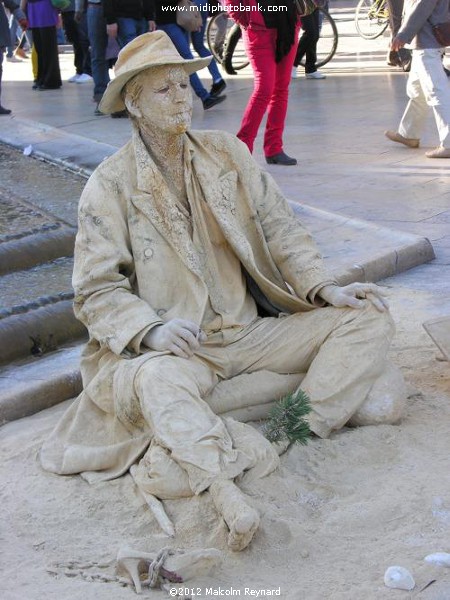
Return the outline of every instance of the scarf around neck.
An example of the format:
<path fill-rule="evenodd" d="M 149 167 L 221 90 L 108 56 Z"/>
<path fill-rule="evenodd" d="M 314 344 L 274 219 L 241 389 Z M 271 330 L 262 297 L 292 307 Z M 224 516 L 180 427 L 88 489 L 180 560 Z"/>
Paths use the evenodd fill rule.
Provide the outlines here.
<path fill-rule="evenodd" d="M 298 17 L 296 7 L 293 0 L 258 0 L 266 28 L 275 28 L 277 31 L 276 50 L 275 57 L 277 64 L 281 61 L 283 57 L 288 54 L 292 46 L 296 42 L 295 35 L 295 30 Z M 281 11 L 272 11 L 268 10 L 268 6 L 286 7 L 286 9 Z"/>

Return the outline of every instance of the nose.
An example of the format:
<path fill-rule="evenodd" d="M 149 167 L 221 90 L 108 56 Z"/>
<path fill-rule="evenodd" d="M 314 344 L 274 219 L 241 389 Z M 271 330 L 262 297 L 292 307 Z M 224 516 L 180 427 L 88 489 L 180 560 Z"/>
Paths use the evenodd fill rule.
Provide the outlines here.
<path fill-rule="evenodd" d="M 175 87 L 174 97 L 176 102 L 185 102 L 187 97 L 187 93 L 188 91 L 186 87 L 182 87 L 181 84 L 177 84 Z"/>

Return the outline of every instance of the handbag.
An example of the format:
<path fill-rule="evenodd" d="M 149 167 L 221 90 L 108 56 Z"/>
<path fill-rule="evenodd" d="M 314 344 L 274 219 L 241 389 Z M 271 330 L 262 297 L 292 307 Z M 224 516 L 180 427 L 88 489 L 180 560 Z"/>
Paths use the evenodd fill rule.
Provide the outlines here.
<path fill-rule="evenodd" d="M 189 32 L 194 32 L 199 30 L 202 25 L 202 18 L 199 7 L 195 3 L 190 0 L 181 0 L 178 4 L 176 15 L 176 23 L 182 28 Z"/>
<path fill-rule="evenodd" d="M 448 21 L 446 22 L 437 24 L 432 26 L 433 33 L 436 39 L 440 45 L 444 48 L 450 45 L 450 22 Z"/>
<path fill-rule="evenodd" d="M 53 7 L 59 10 L 63 10 L 69 7 L 70 5 L 70 0 L 51 0 L 51 3 Z"/>

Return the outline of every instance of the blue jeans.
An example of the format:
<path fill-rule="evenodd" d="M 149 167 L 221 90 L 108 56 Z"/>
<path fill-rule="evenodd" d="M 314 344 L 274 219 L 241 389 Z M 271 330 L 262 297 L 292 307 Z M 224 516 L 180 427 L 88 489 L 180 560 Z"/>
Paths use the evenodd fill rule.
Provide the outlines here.
<path fill-rule="evenodd" d="M 195 0 L 195 4 L 200 8 L 202 19 L 202 26 L 200 30 L 196 32 L 192 32 L 191 35 L 192 44 L 196 53 L 201 57 L 207 57 L 212 56 L 210 51 L 205 47 L 204 43 L 208 12 L 207 8 L 210 0 Z M 222 78 L 215 60 L 213 57 L 208 66 L 208 69 L 213 79 L 213 82 L 219 82 Z"/>
<path fill-rule="evenodd" d="M 148 30 L 148 22 L 145 18 L 139 19 L 121 17 L 117 17 L 118 33 L 117 40 L 121 49 L 128 43 L 140 35 L 146 33 Z"/>
<path fill-rule="evenodd" d="M 158 26 L 160 30 L 165 31 L 172 41 L 180 55 L 185 59 L 192 59 L 194 58 L 190 49 L 189 37 L 189 33 L 176 24 L 163 24 Z M 202 101 L 210 97 L 209 92 L 205 89 L 198 76 L 197 73 L 193 73 L 190 77 L 190 83 L 195 93 Z"/>
<path fill-rule="evenodd" d="M 92 75 L 94 82 L 94 91 L 93 96 L 95 101 L 99 102 L 110 80 L 109 75 L 109 63 L 106 57 L 106 50 L 108 41 L 108 37 L 106 31 L 106 21 L 103 15 L 102 4 L 87 4 L 87 23 L 88 35 L 91 48 L 91 61 Z"/>

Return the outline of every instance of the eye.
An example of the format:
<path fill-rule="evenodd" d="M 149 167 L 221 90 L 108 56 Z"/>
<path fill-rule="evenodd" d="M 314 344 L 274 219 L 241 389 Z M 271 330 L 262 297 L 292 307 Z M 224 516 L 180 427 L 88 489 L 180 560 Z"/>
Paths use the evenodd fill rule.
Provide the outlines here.
<path fill-rule="evenodd" d="M 186 83 L 181 83 L 180 86 L 182 89 L 186 89 L 188 86 L 188 84 Z"/>
<path fill-rule="evenodd" d="M 167 86 L 164 87 L 157 90 L 156 89 L 156 93 L 160 94 L 164 94 L 168 92 L 169 91 L 169 87 Z"/>

